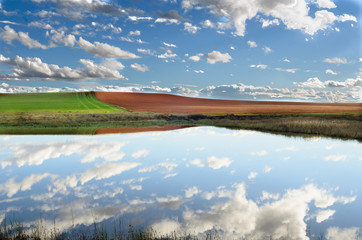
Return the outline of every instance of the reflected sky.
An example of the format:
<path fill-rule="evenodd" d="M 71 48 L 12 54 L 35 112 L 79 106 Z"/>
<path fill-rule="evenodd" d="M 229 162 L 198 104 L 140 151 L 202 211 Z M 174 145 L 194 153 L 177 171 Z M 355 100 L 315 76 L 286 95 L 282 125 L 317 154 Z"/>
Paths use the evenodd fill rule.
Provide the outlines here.
<path fill-rule="evenodd" d="M 109 223 L 119 218 L 139 226 L 150 226 L 162 234 L 176 231 L 200 234 L 210 230 L 217 230 L 226 238 L 262 238 L 270 235 L 274 238 L 305 239 L 307 227 L 314 234 L 325 232 L 328 239 L 352 238 L 361 230 L 362 220 L 359 213 L 362 208 L 361 192 L 362 172 L 362 145 L 356 141 L 345 141 L 321 138 L 291 138 L 251 131 L 225 129 L 210 127 L 200 127 L 164 132 L 86 136 L 0 136 L 0 219 L 15 217 L 30 226 L 42 216 L 45 225 L 54 226 L 54 220 L 58 229 L 67 229 L 73 225 L 91 225 L 95 222 Z"/>

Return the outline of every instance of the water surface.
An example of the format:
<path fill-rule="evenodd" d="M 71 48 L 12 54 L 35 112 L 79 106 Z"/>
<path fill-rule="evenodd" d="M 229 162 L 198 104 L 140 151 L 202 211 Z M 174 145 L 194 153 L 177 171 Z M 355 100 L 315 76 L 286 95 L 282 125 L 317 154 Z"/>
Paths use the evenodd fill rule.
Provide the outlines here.
<path fill-rule="evenodd" d="M 96 222 L 111 229 L 115 221 L 121 220 L 136 226 L 151 227 L 163 235 L 173 231 L 201 235 L 210 230 L 217 230 L 219 235 L 224 239 L 260 238 L 266 237 L 296 239 L 306 239 L 306 235 L 312 238 L 324 232 L 328 239 L 354 239 L 361 229 L 362 153 L 361 144 L 356 141 L 345 141 L 322 138 L 293 138 L 251 131 L 225 129 L 210 127 L 200 127 L 164 132 L 155 132 L 90 136 L 0 136 L 0 220 L 14 218 L 29 226 L 42 219 L 43 226 L 64 230 L 76 226 L 89 226 Z"/>

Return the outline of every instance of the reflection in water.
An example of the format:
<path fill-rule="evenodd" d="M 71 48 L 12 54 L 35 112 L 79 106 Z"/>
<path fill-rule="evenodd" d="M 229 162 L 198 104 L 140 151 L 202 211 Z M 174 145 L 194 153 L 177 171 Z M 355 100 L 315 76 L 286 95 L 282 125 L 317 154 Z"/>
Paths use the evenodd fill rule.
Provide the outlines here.
<path fill-rule="evenodd" d="M 102 223 L 111 228 L 116 218 L 143 226 L 150 226 L 161 234 L 167 234 L 173 232 L 201 234 L 214 229 L 225 239 L 261 239 L 265 237 L 276 239 L 308 239 L 306 233 L 311 229 L 311 235 L 325 232 L 327 239 L 352 239 L 359 234 L 362 221 L 357 213 L 362 207 L 360 196 L 362 175 L 361 146 L 357 142 L 322 139 L 307 141 L 249 131 L 240 131 L 203 127 L 166 132 L 97 136 L 13 136 L 0 138 L 0 220 L 15 216 L 29 226 L 39 219 L 41 213 L 45 227 L 52 229 L 55 223 L 58 229 L 65 230 L 75 226 L 89 226 L 95 223 Z"/>

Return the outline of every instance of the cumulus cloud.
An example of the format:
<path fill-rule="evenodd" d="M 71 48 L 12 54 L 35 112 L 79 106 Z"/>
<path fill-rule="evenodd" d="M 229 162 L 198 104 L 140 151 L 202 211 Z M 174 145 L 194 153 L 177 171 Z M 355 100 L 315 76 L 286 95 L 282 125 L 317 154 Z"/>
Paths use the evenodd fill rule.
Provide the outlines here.
<path fill-rule="evenodd" d="M 107 58 L 114 58 L 129 59 L 133 59 L 138 58 L 140 57 L 130 52 L 126 51 L 114 46 L 110 45 L 106 43 L 94 42 L 94 44 L 80 37 L 78 41 L 78 44 L 80 48 L 86 51 L 94 54 L 100 57 Z"/>
<path fill-rule="evenodd" d="M 186 198 L 190 198 L 194 196 L 195 195 L 199 194 L 201 192 L 196 186 L 192 186 L 194 187 L 191 187 L 185 190 L 185 196 Z"/>
<path fill-rule="evenodd" d="M 260 64 L 256 65 L 249 65 L 249 67 L 254 68 L 266 69 L 269 67 L 267 65 L 263 64 Z"/>
<path fill-rule="evenodd" d="M 214 22 L 213 24 L 208 18 L 207 20 L 205 20 L 201 22 L 201 26 L 205 28 L 214 28 L 215 26 Z"/>
<path fill-rule="evenodd" d="M 82 68 L 73 69 L 67 66 L 63 67 L 59 67 L 58 65 L 45 63 L 39 58 L 29 58 L 31 57 L 24 58 L 17 56 L 14 58 L 7 58 L 0 54 L 0 63 L 13 66 L 12 73 L 10 74 L 0 74 L 0 78 L 1 77 L 6 80 L 27 80 L 31 79 L 54 80 L 70 80 L 77 81 L 81 80 L 114 79 L 125 79 L 125 77 L 119 73 L 116 69 L 111 69 L 104 66 L 95 64 L 93 61 L 85 59 L 80 59 L 80 63 L 85 66 Z"/>
<path fill-rule="evenodd" d="M 260 21 L 262 24 L 262 28 L 265 28 L 271 26 L 278 26 L 280 23 L 278 19 L 268 20 L 270 19 L 265 19 L 261 18 Z"/>
<path fill-rule="evenodd" d="M 132 65 L 131 63 L 131 68 L 141 72 L 145 72 L 150 70 L 149 69 L 147 65 L 143 64 L 142 65 L 137 63 L 133 63 Z"/>
<path fill-rule="evenodd" d="M 57 43 L 61 43 L 67 46 L 73 47 L 77 41 L 76 40 L 75 36 L 71 34 L 67 35 L 62 31 L 51 30 L 50 33 L 53 34 L 51 38 L 53 41 Z"/>
<path fill-rule="evenodd" d="M 18 41 L 25 46 L 29 48 L 40 48 L 44 50 L 52 46 L 47 46 L 38 42 L 38 41 L 31 38 L 30 39 L 29 33 L 23 32 L 17 32 L 9 26 L 7 24 L 2 30 L 0 27 L 0 38 L 8 44 L 12 44 L 13 41 Z"/>
<path fill-rule="evenodd" d="M 232 0 L 228 1 L 220 0 L 183 0 L 181 4 L 184 9 L 188 10 L 199 4 L 203 5 L 213 14 L 219 16 L 223 16 L 231 20 L 224 25 L 230 26 L 232 24 L 236 30 L 236 34 L 244 37 L 246 29 L 246 24 L 247 20 L 257 17 L 259 13 L 266 15 L 279 20 L 285 25 L 287 29 L 295 29 L 300 30 L 307 34 L 312 35 L 331 26 L 336 22 L 352 21 L 357 22 L 357 19 L 353 16 L 346 14 L 338 16 L 331 12 L 325 9 L 316 11 L 313 17 L 310 12 L 309 1 L 301 0 L 279 0 L 275 1 L 263 0 L 256 0 L 246 1 Z M 327 0 L 318 1 L 318 5 L 329 8 L 333 5 Z"/>
<path fill-rule="evenodd" d="M 350 228 L 343 228 L 335 227 L 331 227 L 327 229 L 326 234 L 326 239 L 330 240 L 349 239 L 358 239 L 360 229 L 356 227 Z"/>
<path fill-rule="evenodd" d="M 250 172 L 248 176 L 248 179 L 255 179 L 257 177 L 258 173 L 256 172 Z"/>
<path fill-rule="evenodd" d="M 333 71 L 332 69 L 328 69 L 324 72 L 327 74 L 336 75 L 339 73 Z"/>
<path fill-rule="evenodd" d="M 191 24 L 191 23 L 186 22 L 185 24 L 184 22 L 184 30 L 188 32 L 193 34 L 197 33 L 197 32 L 200 28 Z"/>
<path fill-rule="evenodd" d="M 334 2 L 330 0 L 316 0 L 315 2 L 318 6 L 320 8 L 326 8 L 330 9 L 332 8 L 336 8 L 336 6 Z"/>
<path fill-rule="evenodd" d="M 135 31 L 130 31 L 129 34 L 131 36 L 140 36 L 141 35 L 141 31 L 137 30 Z"/>
<path fill-rule="evenodd" d="M 176 48 L 177 46 L 175 44 L 163 42 L 163 45 L 167 46 L 165 47 L 169 47 Z"/>
<path fill-rule="evenodd" d="M 291 73 L 297 73 L 295 72 L 299 69 L 293 68 L 289 69 L 275 68 L 275 70 L 280 71 Z"/>
<path fill-rule="evenodd" d="M 229 62 L 232 58 L 228 53 L 222 53 L 218 51 L 213 51 L 209 53 L 204 55 L 204 56 L 207 60 L 208 63 L 213 64 L 218 63 L 216 62 L 221 62 L 225 63 Z"/>
<path fill-rule="evenodd" d="M 316 222 L 319 223 L 320 223 L 327 220 L 333 216 L 335 214 L 336 210 L 328 209 L 326 210 L 319 210 L 316 215 Z"/>
<path fill-rule="evenodd" d="M 355 79 L 349 78 L 351 79 L 346 79 L 344 82 L 328 80 L 323 82 L 318 79 L 317 77 L 312 77 L 314 78 L 310 78 L 305 82 L 300 82 L 298 83 L 294 82 L 295 85 L 299 87 L 316 88 L 327 88 L 325 87 L 338 88 L 357 87 L 362 87 L 362 78 L 358 77 Z"/>
<path fill-rule="evenodd" d="M 347 64 L 348 62 L 346 58 L 341 58 L 335 57 L 333 58 L 325 58 L 323 61 L 327 63 L 334 64 Z"/>
<path fill-rule="evenodd" d="M 256 48 L 258 46 L 256 42 L 254 41 L 250 41 L 250 40 L 247 42 L 250 48 Z"/>
<path fill-rule="evenodd" d="M 266 46 L 262 48 L 265 54 L 271 53 L 272 51 L 273 50 L 269 47 Z"/>

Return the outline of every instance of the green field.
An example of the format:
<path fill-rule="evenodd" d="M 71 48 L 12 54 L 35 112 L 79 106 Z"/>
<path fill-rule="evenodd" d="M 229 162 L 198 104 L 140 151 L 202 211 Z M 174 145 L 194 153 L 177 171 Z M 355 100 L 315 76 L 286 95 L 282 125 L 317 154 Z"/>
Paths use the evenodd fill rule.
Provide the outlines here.
<path fill-rule="evenodd" d="M 108 113 L 125 111 L 127 110 L 115 106 L 104 103 L 95 98 L 94 93 L 90 92 L 79 92 L 75 93 L 37 93 L 15 94 L 0 94 L 0 113 L 39 112 L 67 112 L 90 113 Z"/>

